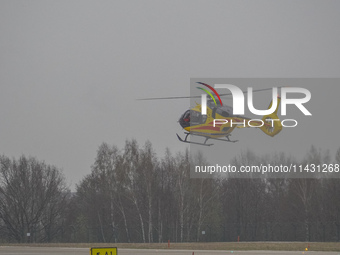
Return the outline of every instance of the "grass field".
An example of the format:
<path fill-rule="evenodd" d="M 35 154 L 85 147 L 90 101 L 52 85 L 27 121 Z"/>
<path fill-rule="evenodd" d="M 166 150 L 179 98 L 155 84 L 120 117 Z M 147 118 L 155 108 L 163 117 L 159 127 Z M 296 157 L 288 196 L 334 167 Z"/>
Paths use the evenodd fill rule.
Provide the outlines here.
<path fill-rule="evenodd" d="M 24 243 L 26 244 L 2 243 L 1 246 L 21 246 L 44 247 L 71 247 L 76 248 L 105 247 L 131 248 L 140 249 L 165 249 L 188 250 L 262 250 L 285 251 L 304 251 L 307 247 L 309 251 L 340 251 L 340 242 L 313 242 L 309 243 L 305 242 L 210 242 L 206 243 L 171 243 L 169 249 L 167 243 L 153 243 L 149 244 L 139 243 L 36 243 L 32 244 Z"/>

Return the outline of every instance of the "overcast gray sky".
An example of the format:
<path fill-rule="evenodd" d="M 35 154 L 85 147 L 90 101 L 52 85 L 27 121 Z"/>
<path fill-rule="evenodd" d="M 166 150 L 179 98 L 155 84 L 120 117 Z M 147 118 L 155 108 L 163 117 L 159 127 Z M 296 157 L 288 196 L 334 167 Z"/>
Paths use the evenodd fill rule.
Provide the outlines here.
<path fill-rule="evenodd" d="M 99 145 L 104 142 L 123 147 L 125 139 L 136 138 L 141 145 L 148 139 L 152 142 L 157 153 L 161 156 L 167 146 L 173 151 L 183 150 L 187 145 L 178 142 L 175 133 L 183 132 L 177 122 L 178 118 L 189 106 L 189 101 L 184 100 L 173 102 L 166 101 L 152 102 L 134 100 L 141 97 L 189 95 L 190 77 L 339 77 L 340 57 L 339 11 L 340 1 L 121 1 L 25 1 L 1 0 L 0 7 L 0 153 L 9 156 L 31 155 L 62 168 L 72 188 L 84 175 L 89 173 Z"/>

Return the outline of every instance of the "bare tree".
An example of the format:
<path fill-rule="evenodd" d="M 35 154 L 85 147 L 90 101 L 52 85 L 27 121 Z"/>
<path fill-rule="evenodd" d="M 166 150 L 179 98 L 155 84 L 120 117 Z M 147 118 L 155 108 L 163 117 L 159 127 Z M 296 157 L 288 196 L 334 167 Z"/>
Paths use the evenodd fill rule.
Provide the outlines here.
<path fill-rule="evenodd" d="M 185 221 L 184 223 L 185 216 L 188 210 L 188 202 L 189 197 L 188 197 L 190 189 L 189 183 L 190 173 L 190 162 L 189 153 L 187 149 L 184 154 L 185 155 L 182 155 L 178 154 L 177 161 L 177 165 L 175 170 L 176 180 L 177 197 L 179 206 L 179 215 L 180 237 L 180 242 L 183 242 L 184 234 L 184 227 Z"/>
<path fill-rule="evenodd" d="M 146 142 L 145 146 L 140 152 L 140 157 L 139 168 L 138 170 L 140 174 L 141 180 L 141 186 L 140 188 L 145 190 L 146 198 L 147 202 L 148 228 L 148 242 L 153 242 L 153 201 L 155 194 L 154 192 L 157 184 L 155 183 L 157 179 L 157 174 L 158 164 L 157 159 L 152 149 L 152 146 L 150 142 Z"/>
<path fill-rule="evenodd" d="M 60 170 L 53 166 L 50 166 L 31 157 L 27 158 L 23 156 L 18 160 L 11 160 L 4 156 L 0 156 L 0 216 L 7 228 L 8 232 L 7 234 L 19 242 L 28 241 L 29 238 L 39 241 L 52 241 L 61 226 L 61 220 L 62 214 L 66 207 L 66 199 L 69 192 L 65 184 L 64 178 Z M 30 237 L 28 237 L 27 233 L 30 233 Z"/>

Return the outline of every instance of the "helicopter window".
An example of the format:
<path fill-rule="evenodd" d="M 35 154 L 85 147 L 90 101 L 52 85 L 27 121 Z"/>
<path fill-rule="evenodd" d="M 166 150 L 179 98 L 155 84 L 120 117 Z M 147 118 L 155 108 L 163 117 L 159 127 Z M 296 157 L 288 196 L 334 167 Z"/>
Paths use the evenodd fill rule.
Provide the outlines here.
<path fill-rule="evenodd" d="M 190 110 L 189 110 L 185 112 L 183 116 L 183 119 L 187 122 L 191 121 L 190 120 Z"/>
<path fill-rule="evenodd" d="M 180 118 L 179 120 L 180 124 L 183 128 L 189 127 L 190 125 L 190 110 L 187 110 Z"/>
<path fill-rule="evenodd" d="M 226 111 L 222 111 L 221 115 L 224 117 L 229 117 L 229 113 Z"/>
<path fill-rule="evenodd" d="M 201 118 L 201 124 L 204 124 L 205 123 L 207 119 L 207 115 L 202 115 Z"/>
<path fill-rule="evenodd" d="M 192 125 L 203 124 L 205 123 L 207 119 L 207 115 L 201 115 L 201 113 L 196 111 L 191 111 L 190 114 L 191 118 L 190 120 Z"/>
<path fill-rule="evenodd" d="M 196 124 L 200 123 L 200 115 L 201 115 L 200 113 L 195 111 L 191 111 L 190 114 L 190 119 L 191 123 Z"/>
<path fill-rule="evenodd" d="M 215 120 L 216 112 L 217 108 L 213 108 L 212 115 L 212 116 Z"/>
<path fill-rule="evenodd" d="M 224 109 L 218 109 L 217 108 L 216 113 L 224 117 L 229 117 L 230 116 L 228 112 L 223 110 Z"/>

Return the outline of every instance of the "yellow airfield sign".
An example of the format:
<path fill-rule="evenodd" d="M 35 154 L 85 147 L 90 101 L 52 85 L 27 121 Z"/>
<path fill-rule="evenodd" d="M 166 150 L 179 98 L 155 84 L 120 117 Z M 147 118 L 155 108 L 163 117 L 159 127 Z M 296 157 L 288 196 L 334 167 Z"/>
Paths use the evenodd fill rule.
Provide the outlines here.
<path fill-rule="evenodd" d="M 91 248 L 90 251 L 90 255 L 115 255 L 119 254 L 117 252 L 117 247 L 98 247 L 94 248 Z"/>

